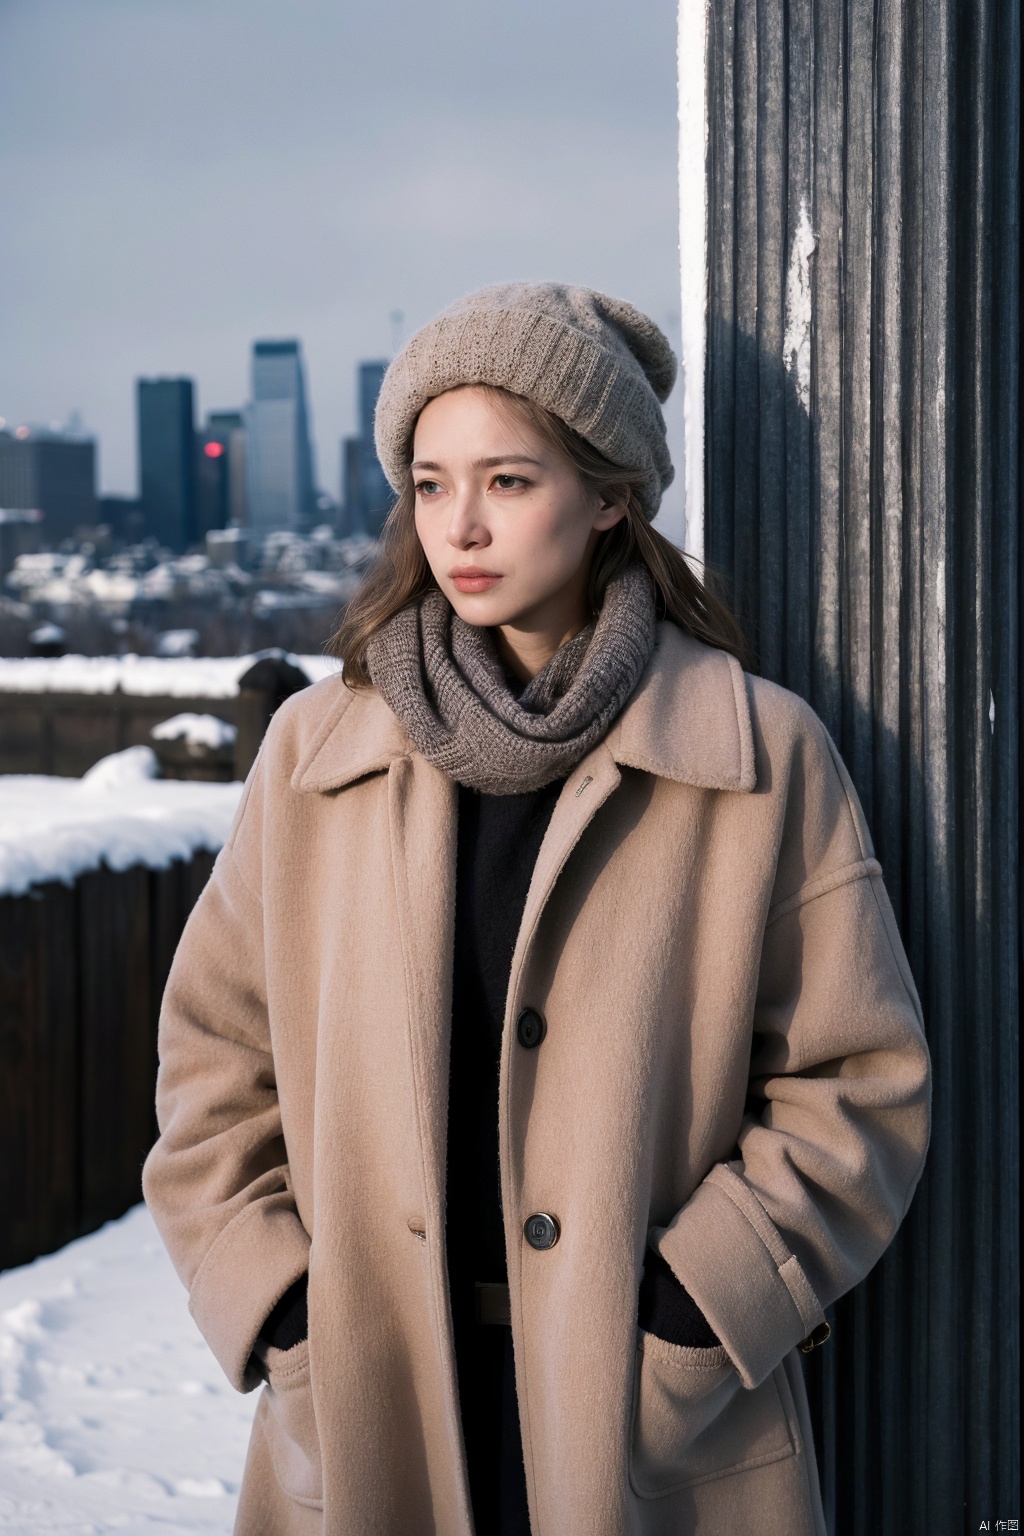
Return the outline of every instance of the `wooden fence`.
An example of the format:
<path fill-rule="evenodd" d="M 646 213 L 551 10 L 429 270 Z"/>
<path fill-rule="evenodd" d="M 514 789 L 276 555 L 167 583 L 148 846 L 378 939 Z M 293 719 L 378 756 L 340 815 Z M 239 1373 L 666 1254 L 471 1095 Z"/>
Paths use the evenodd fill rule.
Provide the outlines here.
<path fill-rule="evenodd" d="M 267 655 L 256 661 L 240 679 L 237 694 L 225 697 L 179 697 L 124 693 L 118 690 L 108 693 L 0 692 L 0 773 L 81 775 L 105 756 L 139 744 L 151 745 L 150 731 L 154 725 L 185 712 L 214 715 L 237 727 L 233 777 L 243 780 L 252 765 L 271 715 L 285 698 L 309 684 L 307 675 L 281 655 Z"/>
<path fill-rule="evenodd" d="M 141 1166 L 156 1136 L 154 1105 L 159 1004 L 174 951 L 188 914 L 209 877 L 214 855 L 199 851 L 189 863 L 178 862 L 163 870 L 135 867 L 121 873 L 102 868 L 80 875 L 73 886 L 47 884 L 22 897 L 0 896 L 0 1226 L 0 1269 L 25 1263 L 118 1216 L 141 1199 Z"/>

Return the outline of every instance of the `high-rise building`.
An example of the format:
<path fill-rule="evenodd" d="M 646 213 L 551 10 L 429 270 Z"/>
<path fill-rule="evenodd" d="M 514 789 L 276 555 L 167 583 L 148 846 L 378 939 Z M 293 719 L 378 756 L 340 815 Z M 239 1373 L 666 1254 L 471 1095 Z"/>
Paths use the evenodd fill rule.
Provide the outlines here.
<path fill-rule="evenodd" d="M 182 551 L 197 538 L 194 411 L 193 384 L 189 378 L 161 378 L 152 380 L 139 379 L 137 385 L 140 492 L 145 533 L 175 551 Z"/>
<path fill-rule="evenodd" d="M 368 534 L 374 538 L 379 535 L 394 497 L 375 452 L 373 429 L 376 404 L 387 366 L 387 361 L 376 360 L 359 363 L 357 374 L 358 433 L 342 442 L 342 532 L 346 534 Z"/>
<path fill-rule="evenodd" d="M 4 580 L 20 556 L 37 552 L 40 546 L 43 515 L 37 509 L 14 509 L 0 507 L 0 583 Z"/>
<path fill-rule="evenodd" d="M 205 429 L 199 434 L 197 446 L 197 535 L 202 538 L 210 531 L 222 529 L 233 523 L 239 525 L 245 522 L 245 431 L 241 414 L 237 412 L 214 412 L 207 415 Z"/>
<path fill-rule="evenodd" d="M 0 431 L 0 507 L 16 510 L 37 510 L 44 514 L 39 536 L 46 543 L 55 544 L 70 536 L 80 527 L 95 525 L 97 518 L 95 483 L 95 441 L 33 427 L 19 426 L 14 432 Z"/>
<path fill-rule="evenodd" d="M 216 435 L 217 439 L 225 444 L 227 452 L 228 492 L 228 521 L 230 525 L 244 526 L 247 520 L 246 485 L 245 479 L 246 465 L 246 434 L 242 412 L 218 412 L 208 414 L 207 423 L 208 431 Z"/>
<path fill-rule="evenodd" d="M 257 538 L 276 529 L 302 529 L 311 525 L 316 514 L 308 411 L 300 346 L 297 340 L 255 342 L 253 350 L 252 400 L 245 412 L 246 446 L 246 498 L 249 528 Z"/>

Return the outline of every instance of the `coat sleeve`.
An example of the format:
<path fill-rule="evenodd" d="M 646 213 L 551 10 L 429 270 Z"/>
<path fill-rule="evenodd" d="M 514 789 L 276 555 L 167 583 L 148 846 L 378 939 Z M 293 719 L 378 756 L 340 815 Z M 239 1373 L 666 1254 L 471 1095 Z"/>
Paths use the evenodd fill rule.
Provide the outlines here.
<path fill-rule="evenodd" d="M 807 710 L 790 785 L 775 883 L 762 942 L 746 1107 L 733 1160 L 715 1164 L 668 1227 L 653 1234 L 657 1247 L 713 1326 L 748 1388 L 756 1385 L 824 1322 L 824 1309 L 867 1274 L 896 1233 L 921 1174 L 929 1134 L 930 1074 L 919 1001 L 857 794 L 838 753 L 817 717 Z"/>
<path fill-rule="evenodd" d="M 267 1010 L 259 865 L 263 759 L 257 761 L 227 843 L 187 923 L 170 971 L 159 1022 L 159 1065 L 156 1100 L 160 1135 L 143 1169 L 143 1194 L 178 1274 L 189 1291 L 189 1310 L 234 1387 L 247 1392 L 262 1380 L 251 1362 L 252 1345 L 276 1302 L 307 1269 L 309 1240 L 293 1199 L 277 1092 Z"/>

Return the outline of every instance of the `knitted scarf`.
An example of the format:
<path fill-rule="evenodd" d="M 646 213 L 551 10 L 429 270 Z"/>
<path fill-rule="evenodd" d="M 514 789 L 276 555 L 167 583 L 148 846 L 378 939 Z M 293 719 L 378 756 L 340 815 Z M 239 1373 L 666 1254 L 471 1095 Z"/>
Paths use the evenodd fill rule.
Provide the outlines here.
<path fill-rule="evenodd" d="M 605 734 L 640 679 L 655 645 L 656 622 L 653 585 L 646 567 L 637 561 L 608 584 L 599 616 L 565 644 L 521 690 L 505 672 L 489 629 L 462 621 L 437 587 L 387 620 L 369 644 L 366 660 L 372 681 L 425 757 L 461 784 L 492 794 L 514 794 L 533 790 L 567 774 Z"/>

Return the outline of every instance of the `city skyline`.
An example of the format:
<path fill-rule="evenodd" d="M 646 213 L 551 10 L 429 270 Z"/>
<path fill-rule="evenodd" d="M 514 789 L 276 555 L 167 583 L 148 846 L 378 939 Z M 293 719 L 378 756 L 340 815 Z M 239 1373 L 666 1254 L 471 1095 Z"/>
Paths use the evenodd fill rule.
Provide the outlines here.
<path fill-rule="evenodd" d="M 97 499 L 106 497 L 143 498 L 143 456 L 140 449 L 140 387 L 156 384 L 188 384 L 194 435 L 198 439 L 218 441 L 221 424 L 228 422 L 246 432 L 252 422 L 244 419 L 258 400 L 253 378 L 254 355 L 259 349 L 288 350 L 297 346 L 301 360 L 302 338 L 257 338 L 250 342 L 248 351 L 250 386 L 234 403 L 213 407 L 202 405 L 201 395 L 202 380 L 190 375 L 178 375 L 167 369 L 157 369 L 149 376 L 140 375 L 127 382 L 126 402 L 131 424 L 131 467 L 126 484 L 115 491 L 104 485 L 98 467 L 95 490 Z M 304 361 L 300 364 L 302 376 L 302 414 L 311 452 L 308 480 L 314 495 L 325 493 L 340 506 L 345 498 L 345 472 L 342 457 L 346 444 L 372 442 L 372 413 L 380 383 L 390 359 L 355 359 L 352 365 L 352 420 L 342 425 L 341 435 L 326 454 L 326 474 L 315 468 L 321 455 L 313 424 L 313 414 Z M 27 439 L 88 442 L 95 447 L 97 466 L 101 463 L 103 443 L 99 432 L 92 429 L 77 406 L 62 420 L 57 418 L 28 420 L 0 415 L 0 434 L 20 442 Z M 366 400 L 366 374 L 369 368 L 376 379 L 372 399 Z M 220 445 L 227 451 L 227 439 Z"/>
<path fill-rule="evenodd" d="M 197 413 L 195 380 L 165 376 L 135 379 L 136 486 L 130 494 L 103 494 L 95 472 L 100 443 L 72 420 L 67 431 L 52 425 L 0 422 L 0 518 L 6 534 L 2 576 L 16 554 L 58 547 L 66 538 L 90 541 L 102 526 L 118 547 L 147 539 L 177 554 L 204 548 L 209 532 L 240 527 L 257 543 L 282 531 L 299 533 L 327 525 L 338 534 L 378 532 L 392 496 L 376 457 L 372 435 L 372 411 L 386 363 L 358 364 L 360 410 L 357 431 L 339 444 L 342 473 L 338 485 L 328 490 L 313 481 L 301 349 L 298 340 L 261 340 L 252 343 L 251 398 L 237 410 Z M 353 483 L 343 472 L 354 447 L 359 454 L 360 472 Z M 367 391 L 367 372 L 376 386 Z"/>

